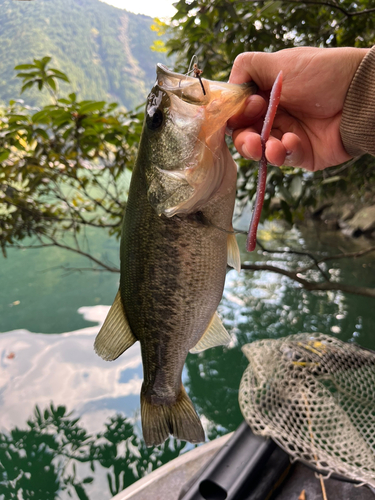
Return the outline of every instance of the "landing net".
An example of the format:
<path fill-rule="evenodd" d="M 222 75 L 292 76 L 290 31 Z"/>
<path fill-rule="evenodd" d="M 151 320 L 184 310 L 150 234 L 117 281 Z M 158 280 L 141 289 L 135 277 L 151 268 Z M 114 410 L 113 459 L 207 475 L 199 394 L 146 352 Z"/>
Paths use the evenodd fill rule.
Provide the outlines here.
<path fill-rule="evenodd" d="M 305 333 L 275 340 L 261 340 L 244 346 L 243 351 L 250 363 L 241 380 L 239 396 L 240 407 L 245 419 L 255 433 L 265 436 L 269 436 L 294 458 L 307 462 L 326 474 L 335 473 L 375 487 L 375 353 L 320 333 L 312 334 Z"/>

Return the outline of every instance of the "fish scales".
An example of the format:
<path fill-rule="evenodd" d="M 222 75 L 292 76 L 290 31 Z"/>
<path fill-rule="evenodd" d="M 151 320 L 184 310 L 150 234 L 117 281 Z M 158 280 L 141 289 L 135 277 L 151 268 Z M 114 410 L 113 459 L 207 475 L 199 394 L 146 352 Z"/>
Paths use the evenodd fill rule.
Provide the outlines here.
<path fill-rule="evenodd" d="M 193 78 L 171 72 L 162 65 L 158 65 L 156 83 L 148 97 L 145 120 L 136 163 L 133 171 L 122 231 L 120 254 L 121 262 L 120 287 L 114 303 L 95 342 L 95 349 L 104 359 L 113 360 L 138 340 L 141 345 L 144 378 L 141 391 L 141 411 L 143 435 L 147 446 L 160 444 L 171 434 L 180 439 L 196 442 L 204 441 L 204 432 L 197 414 L 182 384 L 181 377 L 188 351 L 198 352 L 212 346 L 228 343 L 230 338 L 215 312 L 222 296 L 227 263 L 238 266 L 238 250 L 233 233 L 232 218 L 235 200 L 236 178 L 236 166 L 225 143 L 224 132 L 226 121 L 241 108 L 254 88 L 250 85 L 234 85 L 203 80 L 208 95 L 203 95 L 199 82 Z"/>
<path fill-rule="evenodd" d="M 158 216 L 151 206 L 146 203 L 145 181 L 135 170 L 129 195 L 123 229 L 124 238 L 121 253 L 121 275 L 120 286 L 122 298 L 129 322 L 130 327 L 141 343 L 144 367 L 147 374 L 149 383 L 157 394 L 166 387 L 179 391 L 181 382 L 181 372 L 189 349 L 195 346 L 202 336 L 221 298 L 224 283 L 227 258 L 227 234 L 188 216 L 168 218 L 164 216 Z M 220 211 L 221 197 L 203 211 L 216 224 L 222 227 L 230 226 L 233 208 L 233 203 L 224 210 Z M 168 384 L 152 385 L 158 371 L 164 372 Z M 162 351 L 162 364 L 154 363 L 155 352 Z M 138 164 L 135 169 L 143 168 Z M 137 258 L 137 266 L 133 260 Z M 219 214 L 216 220 L 214 214 Z"/>

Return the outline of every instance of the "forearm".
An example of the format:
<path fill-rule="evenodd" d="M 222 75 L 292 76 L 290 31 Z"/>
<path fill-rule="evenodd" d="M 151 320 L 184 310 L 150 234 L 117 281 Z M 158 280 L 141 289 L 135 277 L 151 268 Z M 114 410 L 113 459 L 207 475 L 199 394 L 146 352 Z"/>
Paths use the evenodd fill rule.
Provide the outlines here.
<path fill-rule="evenodd" d="M 365 153 L 369 153 L 375 156 L 375 45 L 363 59 L 356 72 L 350 86 L 345 100 L 340 127 L 341 138 L 346 151 L 353 157 L 359 156 Z"/>

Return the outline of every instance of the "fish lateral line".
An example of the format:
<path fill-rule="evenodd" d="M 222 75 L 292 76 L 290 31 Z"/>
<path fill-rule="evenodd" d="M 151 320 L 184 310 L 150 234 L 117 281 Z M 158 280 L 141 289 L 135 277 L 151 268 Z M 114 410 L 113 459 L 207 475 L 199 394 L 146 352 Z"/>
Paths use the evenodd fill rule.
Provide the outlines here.
<path fill-rule="evenodd" d="M 266 144 L 269 138 L 273 123 L 280 100 L 282 88 L 282 71 L 280 71 L 272 87 L 269 103 L 261 133 L 261 137 L 262 155 L 259 164 L 257 189 L 255 202 L 249 229 L 246 247 L 249 252 L 253 251 L 256 246 L 256 236 L 263 206 L 266 187 L 267 171 Z"/>

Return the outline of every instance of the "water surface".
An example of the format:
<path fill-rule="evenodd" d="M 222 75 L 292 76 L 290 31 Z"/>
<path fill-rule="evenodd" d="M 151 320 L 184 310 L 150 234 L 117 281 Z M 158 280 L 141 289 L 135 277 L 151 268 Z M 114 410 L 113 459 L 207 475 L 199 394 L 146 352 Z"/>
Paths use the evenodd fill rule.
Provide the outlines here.
<path fill-rule="evenodd" d="M 10 251 L 8 259 L 0 261 L 0 412 L 0 468 L 2 476 L 0 483 L 0 498 L 77 499 L 106 500 L 149 471 L 192 447 L 171 439 L 162 447 L 147 450 L 141 437 L 139 413 L 139 393 L 142 380 L 142 370 L 139 346 L 135 345 L 114 362 L 105 362 L 93 352 L 93 341 L 117 292 L 119 276 L 111 273 L 71 270 L 90 267 L 83 257 L 58 249 Z M 218 310 L 232 338 L 231 345 L 188 356 L 183 375 L 184 383 L 200 415 L 209 439 L 235 429 L 242 420 L 237 401 L 239 383 L 247 362 L 241 351 L 241 345 L 261 338 L 276 338 L 300 332 L 321 332 L 334 335 L 345 341 L 355 341 L 366 347 L 375 348 L 373 329 L 375 310 L 373 299 L 335 292 L 307 292 L 286 277 L 263 271 L 237 273 L 233 270 L 228 272 L 224 295 Z M 296 230 L 280 233 L 278 244 L 273 240 L 275 226 L 269 225 L 262 231 L 264 245 L 304 248 L 327 254 L 357 250 L 369 243 L 345 239 L 341 235 L 312 230 L 302 233 Z M 375 287 L 374 260 L 372 254 L 357 260 L 337 261 L 329 272 L 333 278 L 351 284 Z M 106 237 L 102 232 L 91 229 L 87 233 L 90 250 L 99 258 L 118 266 L 118 242 Z M 243 259 L 258 263 L 265 262 L 281 266 L 307 266 L 308 259 L 299 255 L 256 253 L 243 255 Z M 245 248 L 244 238 L 239 236 L 240 247 Z M 309 277 L 318 278 L 317 271 L 312 270 Z"/>

